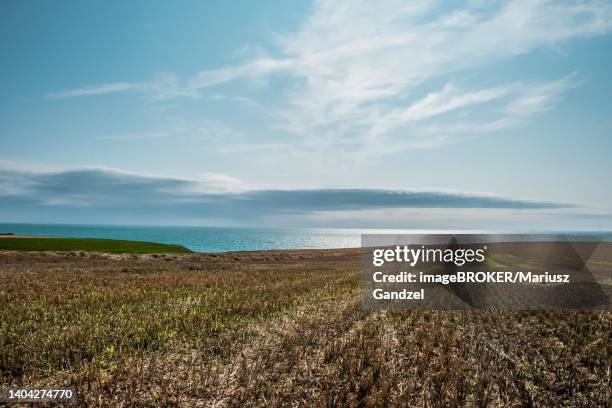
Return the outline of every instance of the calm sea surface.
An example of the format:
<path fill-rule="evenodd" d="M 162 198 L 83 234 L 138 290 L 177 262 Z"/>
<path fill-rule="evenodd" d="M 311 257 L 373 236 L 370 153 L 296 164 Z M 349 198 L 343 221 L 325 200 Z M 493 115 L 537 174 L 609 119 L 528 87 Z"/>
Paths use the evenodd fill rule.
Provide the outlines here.
<path fill-rule="evenodd" d="M 177 244 L 182 245 L 194 251 L 211 252 L 275 249 L 336 248 L 359 247 L 361 233 L 384 233 L 388 234 L 403 233 L 444 233 L 447 231 L 402 230 L 340 229 L 282 229 L 229 228 L 211 227 L 149 227 L 115 226 L 49 225 L 27 224 L 0 224 L 0 233 L 11 232 L 18 235 L 49 236 L 56 237 L 87 237 L 144 241 Z M 612 241 L 612 232 L 571 232 L 582 237 L 592 237 Z"/>

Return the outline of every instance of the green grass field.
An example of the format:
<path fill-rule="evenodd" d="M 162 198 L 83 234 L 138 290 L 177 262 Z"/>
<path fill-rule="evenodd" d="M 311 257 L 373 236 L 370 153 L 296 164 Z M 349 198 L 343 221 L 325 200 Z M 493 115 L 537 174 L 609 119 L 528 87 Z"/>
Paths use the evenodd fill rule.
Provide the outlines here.
<path fill-rule="evenodd" d="M 82 251 L 95 252 L 118 253 L 135 253 L 139 254 L 158 253 L 187 253 L 191 251 L 184 247 L 179 245 L 134 241 L 102 239 L 84 238 L 0 238 L 0 250 L 39 251 Z"/>

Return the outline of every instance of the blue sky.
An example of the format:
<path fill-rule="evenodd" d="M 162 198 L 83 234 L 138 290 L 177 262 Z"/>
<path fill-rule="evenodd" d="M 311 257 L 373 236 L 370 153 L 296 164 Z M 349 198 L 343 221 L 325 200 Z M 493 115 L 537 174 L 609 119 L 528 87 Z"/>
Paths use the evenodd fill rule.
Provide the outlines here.
<path fill-rule="evenodd" d="M 372 227 L 506 229 L 612 229 L 611 150 L 612 3 L 608 1 L 534 1 L 445 3 L 384 1 L 380 3 L 350 1 L 240 2 L 61 2 L 24 1 L 0 3 L 0 222 L 23 222 Z"/>

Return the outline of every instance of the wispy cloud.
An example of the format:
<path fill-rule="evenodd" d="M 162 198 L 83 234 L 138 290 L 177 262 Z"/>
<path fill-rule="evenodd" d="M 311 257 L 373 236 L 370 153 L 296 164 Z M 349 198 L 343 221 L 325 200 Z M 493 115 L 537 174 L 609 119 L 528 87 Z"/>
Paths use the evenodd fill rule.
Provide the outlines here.
<path fill-rule="evenodd" d="M 389 116 L 396 116 L 394 120 L 407 121 L 415 121 L 425 119 L 459 109 L 501 98 L 507 95 L 509 91 L 508 87 L 502 87 L 463 92 L 459 92 L 453 84 L 449 83 L 440 91 L 427 94 L 425 97 L 412 104 L 406 108 L 395 111 Z"/>
<path fill-rule="evenodd" d="M 48 94 L 47 97 L 54 99 L 68 98 L 73 97 L 97 95 L 125 92 L 140 89 L 140 84 L 137 84 L 125 82 L 118 82 L 114 83 L 108 83 L 97 85 L 71 89 L 63 91 Z"/>
<path fill-rule="evenodd" d="M 106 134 L 96 137 L 100 140 L 151 140 L 171 138 L 194 137 L 203 140 L 219 142 L 224 142 L 241 140 L 244 136 L 242 132 L 217 121 L 209 120 L 200 120 L 191 122 L 177 123 L 168 126 L 164 126 L 161 130 L 149 131 L 143 131 L 123 133 Z"/>
<path fill-rule="evenodd" d="M 293 79 L 282 95 L 281 102 L 267 112 L 271 128 L 304 137 L 293 148 L 341 149 L 362 154 L 378 154 L 405 149 L 431 147 L 453 142 L 455 133 L 465 131 L 488 133 L 522 123 L 532 115 L 551 109 L 570 90 L 579 83 L 575 74 L 560 78 L 542 79 L 525 78 L 518 82 L 501 82 L 485 88 L 472 86 L 460 79 L 435 90 L 441 78 L 480 68 L 546 47 L 556 47 L 570 40 L 601 35 L 612 30 L 612 4 L 606 1 L 579 1 L 517 0 L 478 8 L 470 3 L 443 11 L 441 5 L 433 0 L 407 4 L 396 0 L 379 2 L 318 0 L 313 3 L 312 11 L 294 32 L 278 36 L 274 45 L 254 58 L 244 60 L 237 64 L 199 72 L 184 80 L 168 73 L 146 82 L 102 84 L 58 92 L 48 96 L 60 98 L 134 91 L 145 93 L 156 100 L 185 96 L 194 97 L 232 81 L 282 76 Z M 459 113 L 470 113 L 470 119 L 453 118 L 453 124 L 442 120 Z M 448 132 L 432 134 L 427 128 Z M 503 103 L 502 109 L 492 110 L 499 103 Z"/>
<path fill-rule="evenodd" d="M 572 73 L 562 78 L 545 83 L 523 82 L 510 83 L 503 87 L 482 90 L 443 98 L 442 108 L 449 110 L 458 104 L 479 103 L 496 100 L 498 104 L 487 110 L 487 119 L 473 120 L 462 118 L 443 125 L 429 123 L 419 129 L 428 134 L 434 134 L 455 135 L 465 133 L 479 133 L 492 132 L 516 126 L 530 116 L 553 109 L 555 105 L 563 96 L 567 92 L 580 85 L 581 81 L 577 80 L 576 74 Z M 424 99 L 437 100 L 440 94 L 447 94 L 448 84 L 441 92 L 429 95 Z"/>
<path fill-rule="evenodd" d="M 553 108 L 555 104 L 559 101 L 566 92 L 581 84 L 576 79 L 576 74 L 573 73 L 559 80 L 543 84 L 528 86 L 524 86 L 522 91 L 519 96 L 509 103 L 505 108 L 505 112 L 512 116 L 518 117 L 525 116 L 549 110 Z"/>
<path fill-rule="evenodd" d="M 46 96 L 51 99 L 60 99 L 76 97 L 102 95 L 130 92 L 136 92 L 145 93 L 152 101 L 162 100 L 179 97 L 198 97 L 197 89 L 191 89 L 181 84 L 180 79 L 175 74 L 169 73 L 158 73 L 152 80 L 143 82 L 115 82 L 75 88 L 57 92 L 50 93 Z"/>

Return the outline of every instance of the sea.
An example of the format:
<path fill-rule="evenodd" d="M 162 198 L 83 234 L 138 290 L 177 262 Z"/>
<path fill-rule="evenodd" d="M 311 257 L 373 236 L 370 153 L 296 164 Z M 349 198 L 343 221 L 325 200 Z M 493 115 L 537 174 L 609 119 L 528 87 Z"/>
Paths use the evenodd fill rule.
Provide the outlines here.
<path fill-rule="evenodd" d="M 17 235 L 118 239 L 177 244 L 198 252 L 215 252 L 283 249 L 314 249 L 359 247 L 361 243 L 361 234 L 436 234 L 461 233 L 485 233 L 481 231 L 412 230 L 370 229 L 275 229 L 259 228 L 160 226 L 114 226 L 47 224 L 18 224 L 0 223 L 0 233 L 13 233 Z M 612 241 L 612 232 L 589 231 L 555 232 L 554 234 L 566 234 L 581 239 Z"/>

